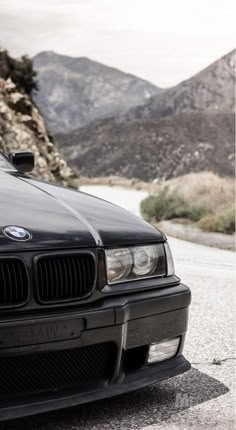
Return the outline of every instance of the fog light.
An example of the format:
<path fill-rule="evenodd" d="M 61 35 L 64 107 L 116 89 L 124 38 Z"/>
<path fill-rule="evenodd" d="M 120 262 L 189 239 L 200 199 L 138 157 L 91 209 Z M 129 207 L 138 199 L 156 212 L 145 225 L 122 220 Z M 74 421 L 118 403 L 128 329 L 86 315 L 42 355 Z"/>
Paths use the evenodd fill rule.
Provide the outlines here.
<path fill-rule="evenodd" d="M 148 360 L 149 365 L 150 364 L 166 360 L 171 358 L 175 356 L 178 350 L 180 342 L 180 337 L 176 337 L 178 338 L 169 339 L 159 343 L 154 343 L 150 345 Z"/>

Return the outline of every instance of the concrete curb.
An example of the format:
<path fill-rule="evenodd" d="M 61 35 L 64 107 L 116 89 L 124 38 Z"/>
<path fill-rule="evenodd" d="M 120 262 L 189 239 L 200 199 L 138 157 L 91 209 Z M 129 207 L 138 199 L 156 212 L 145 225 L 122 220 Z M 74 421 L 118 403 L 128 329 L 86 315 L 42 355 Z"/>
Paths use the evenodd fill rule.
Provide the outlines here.
<path fill-rule="evenodd" d="M 161 230 L 167 235 L 183 240 L 192 242 L 208 246 L 233 251 L 235 251 L 235 234 L 229 235 L 218 233 L 204 232 L 197 227 L 190 225 L 186 225 L 167 220 L 159 222 L 156 226 Z"/>

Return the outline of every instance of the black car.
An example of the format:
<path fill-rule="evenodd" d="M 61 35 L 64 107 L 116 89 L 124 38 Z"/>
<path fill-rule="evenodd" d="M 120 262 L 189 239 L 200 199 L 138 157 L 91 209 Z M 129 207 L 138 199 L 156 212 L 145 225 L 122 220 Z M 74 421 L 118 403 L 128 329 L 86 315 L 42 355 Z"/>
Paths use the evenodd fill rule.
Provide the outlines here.
<path fill-rule="evenodd" d="M 165 235 L 138 217 L 110 203 L 83 193 L 33 179 L 24 173 L 32 169 L 33 159 L 32 153 L 14 153 L 7 158 L 0 153 L 0 419 L 4 420 L 71 406 L 128 392 L 182 373 L 189 369 L 190 365 L 183 355 L 183 345 L 187 328 L 188 312 L 191 296 L 189 288 L 181 283 L 179 278 L 175 275 L 172 257 Z"/>

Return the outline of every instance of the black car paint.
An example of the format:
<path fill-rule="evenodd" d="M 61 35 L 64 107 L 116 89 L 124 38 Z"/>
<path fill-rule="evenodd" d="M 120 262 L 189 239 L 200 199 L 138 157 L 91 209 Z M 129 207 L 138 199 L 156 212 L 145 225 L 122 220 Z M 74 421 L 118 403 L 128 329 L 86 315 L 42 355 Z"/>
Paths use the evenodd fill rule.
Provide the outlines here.
<path fill-rule="evenodd" d="M 104 253 L 104 248 L 164 242 L 167 237 L 140 218 L 112 204 L 79 192 L 35 180 L 14 170 L 0 170 L 0 257 L 12 255 L 23 258 L 29 269 L 33 263 L 34 258 L 44 253 L 89 249 L 96 256 L 98 272 L 95 289 L 89 298 L 72 303 L 41 307 L 33 295 L 27 304 L 19 309 L 0 309 L 0 357 L 29 354 L 34 352 L 52 351 L 79 346 L 84 346 L 106 340 L 115 342 L 118 349 L 116 369 L 109 385 L 96 386 L 82 392 L 51 396 L 46 396 L 35 399 L 29 398 L 15 401 L 14 397 L 8 404 L 0 405 L 0 420 L 4 420 L 74 405 L 127 392 L 170 377 L 190 369 L 190 364 L 182 355 L 185 334 L 187 329 L 188 309 L 191 299 L 190 289 L 182 284 L 176 276 L 157 279 L 138 280 L 133 282 L 116 285 L 114 289 L 106 284 Z M 146 366 L 129 374 L 125 373 L 121 363 L 126 350 L 181 335 L 181 344 L 176 357 L 156 365 Z M 35 341 L 34 332 L 43 327 L 61 327 L 60 322 L 65 320 L 75 327 L 78 320 L 78 335 L 74 338 L 62 331 L 52 340 L 43 329 L 40 341 Z M 5 237 L 2 230 L 6 225 L 17 225 L 25 228 L 32 233 L 32 240 L 24 243 L 12 241 Z"/>
<path fill-rule="evenodd" d="M 103 246 L 107 247 L 162 242 L 165 237 L 160 232 L 140 218 L 117 206 L 86 194 L 71 189 L 61 188 L 54 185 L 41 182 L 13 172 L 8 173 L 0 170 L 0 187 L 1 203 L 0 232 L 1 247 L 6 247 L 6 251 L 23 249 L 74 248 Z M 17 225 L 25 228 L 31 232 L 33 237 L 32 241 L 24 243 L 9 243 L 1 231 L 6 225 Z"/>

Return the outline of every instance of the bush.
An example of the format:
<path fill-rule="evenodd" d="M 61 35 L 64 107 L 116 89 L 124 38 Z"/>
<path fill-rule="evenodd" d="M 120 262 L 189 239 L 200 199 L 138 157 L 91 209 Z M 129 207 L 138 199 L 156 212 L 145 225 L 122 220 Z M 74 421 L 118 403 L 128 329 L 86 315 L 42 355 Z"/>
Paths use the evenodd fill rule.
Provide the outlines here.
<path fill-rule="evenodd" d="M 224 212 L 214 214 L 210 214 L 203 217 L 198 223 L 200 228 L 205 231 L 214 232 L 227 233 L 231 233 L 235 232 L 235 212 L 234 208 L 230 208 L 232 209 L 227 210 Z"/>
<path fill-rule="evenodd" d="M 141 210 L 142 214 L 147 221 L 152 221 L 157 222 L 162 220 L 166 220 L 176 218 L 185 218 L 189 219 L 193 221 L 198 221 L 209 211 L 202 206 L 191 205 L 181 196 L 176 193 L 169 192 L 169 188 L 165 187 L 158 192 L 158 194 L 152 195 L 143 200 L 141 204 Z"/>
<path fill-rule="evenodd" d="M 198 222 L 198 226 L 203 230 L 212 232 L 233 233 L 235 230 L 235 204 L 228 204 L 235 201 L 235 182 L 233 178 L 221 178 L 210 172 L 203 172 L 201 173 L 193 173 L 180 177 L 174 178 L 168 181 L 156 185 L 149 189 L 153 194 L 146 198 L 141 204 L 141 210 L 144 217 L 147 221 L 154 222 L 177 218 L 184 218 L 193 221 Z"/>
<path fill-rule="evenodd" d="M 9 78 L 14 82 L 18 90 L 23 91 L 29 95 L 34 91 L 38 89 L 37 87 L 36 76 L 37 75 L 33 68 L 32 60 L 26 55 L 21 57 L 21 59 L 17 60 L 11 57 L 6 50 L 0 50 L 0 77 L 6 80 Z"/>

